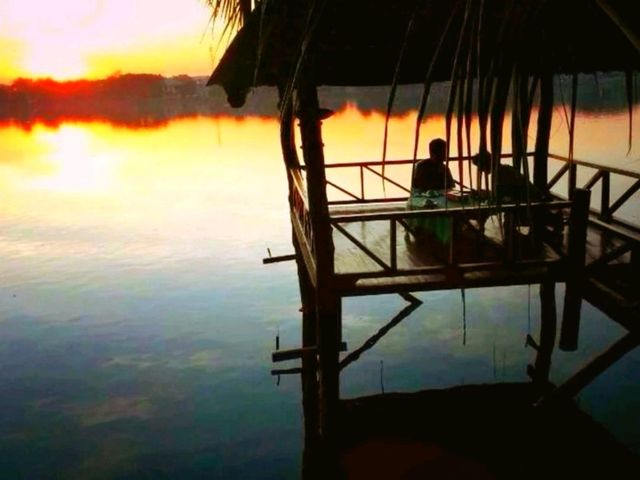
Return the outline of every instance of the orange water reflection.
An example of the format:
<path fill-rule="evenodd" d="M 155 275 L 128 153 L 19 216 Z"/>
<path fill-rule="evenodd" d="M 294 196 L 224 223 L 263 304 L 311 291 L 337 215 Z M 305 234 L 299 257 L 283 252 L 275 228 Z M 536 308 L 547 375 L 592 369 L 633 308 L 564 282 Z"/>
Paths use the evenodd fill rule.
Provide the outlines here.
<path fill-rule="evenodd" d="M 29 132 L 13 126 L 0 127 L 0 186 L 5 194 L 0 210 L 3 215 L 37 217 L 43 220 L 63 219 L 68 222 L 97 221 L 144 224 L 162 218 L 186 225 L 188 220 L 198 222 L 211 221 L 220 208 L 244 211 L 248 203 L 264 206 L 265 215 L 257 215 L 256 224 L 274 215 L 286 215 L 286 210 L 277 210 L 286 201 L 285 178 L 279 148 L 278 122 L 275 118 L 200 117 L 175 120 L 162 127 L 132 130 L 98 122 L 64 123 L 57 127 L 36 125 Z M 381 159 L 384 113 L 365 114 L 351 105 L 324 122 L 324 138 L 327 163 Z M 576 136 L 576 157 L 640 171 L 639 131 L 632 151 L 627 155 L 628 118 L 625 112 L 600 116 L 579 115 Z M 415 113 L 391 117 L 387 158 L 399 159 L 412 157 L 415 126 Z M 440 115 L 428 118 L 421 134 L 420 154 L 424 154 L 428 140 L 445 133 L 444 118 Z M 563 116 L 558 111 L 554 119 L 552 150 L 566 154 L 568 142 Z M 372 179 L 367 182 L 372 194 L 394 195 L 393 188 L 383 193 L 380 181 Z M 408 167 L 389 171 L 389 175 L 406 184 L 410 171 Z M 346 182 L 354 186 L 359 179 L 354 171 L 346 175 Z"/>

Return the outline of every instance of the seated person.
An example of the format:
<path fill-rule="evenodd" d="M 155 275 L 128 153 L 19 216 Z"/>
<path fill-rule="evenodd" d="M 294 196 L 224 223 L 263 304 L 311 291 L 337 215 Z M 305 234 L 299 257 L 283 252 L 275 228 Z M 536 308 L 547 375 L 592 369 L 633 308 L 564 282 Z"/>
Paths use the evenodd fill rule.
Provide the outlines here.
<path fill-rule="evenodd" d="M 492 175 L 491 183 L 495 194 L 495 200 L 499 203 L 526 203 L 527 199 L 531 202 L 536 202 L 550 200 L 550 195 L 542 191 L 529 180 L 513 166 L 501 164 L 498 159 L 493 159 L 491 154 L 486 150 L 472 157 L 472 161 L 480 171 Z M 555 237 L 562 234 L 563 217 L 561 212 L 541 212 L 541 216 L 535 213 L 518 211 L 512 218 L 511 229 L 519 234 L 527 232 L 532 220 L 536 223 L 551 227 Z M 535 242 L 529 242 L 533 247 L 530 253 L 534 253 L 541 247 L 540 238 L 536 238 Z M 526 227 L 523 231 L 520 227 Z"/>
<path fill-rule="evenodd" d="M 416 165 L 413 180 L 413 189 L 420 190 L 444 190 L 454 188 L 455 182 L 449 169 L 445 164 L 447 152 L 447 145 L 445 140 L 438 138 L 431 141 L 429 145 L 430 158 L 419 161 Z"/>
<path fill-rule="evenodd" d="M 527 198 L 531 201 L 539 201 L 545 199 L 545 195 L 521 173 L 512 166 L 501 164 L 498 159 L 494 160 L 490 152 L 485 150 L 472 157 L 472 162 L 481 172 L 492 175 L 491 185 L 494 190 L 496 200 L 501 203 L 517 203 L 526 202 Z"/>

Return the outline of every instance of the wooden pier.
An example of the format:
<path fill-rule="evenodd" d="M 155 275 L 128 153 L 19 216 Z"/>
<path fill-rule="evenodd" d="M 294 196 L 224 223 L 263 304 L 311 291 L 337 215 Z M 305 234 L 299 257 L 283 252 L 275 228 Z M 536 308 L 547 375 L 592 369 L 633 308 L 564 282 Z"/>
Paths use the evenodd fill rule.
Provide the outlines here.
<path fill-rule="evenodd" d="M 539 355 L 529 370 L 531 386 L 490 390 L 502 403 L 523 405 L 525 424 L 535 426 L 531 419 L 564 403 L 620 357 L 638 345 L 638 292 L 633 272 L 639 261 L 639 227 L 622 221 L 616 214 L 625 203 L 637 200 L 640 174 L 583 162 L 572 157 L 579 72 L 606 70 L 640 71 L 640 49 L 637 34 L 627 28 L 619 7 L 603 7 L 600 0 L 540 3 L 534 0 L 523 1 L 515 11 L 503 0 L 480 2 L 389 2 L 385 0 L 355 0 L 348 2 L 256 2 L 260 7 L 242 12 L 243 25 L 208 82 L 225 87 L 231 106 L 242 106 L 251 86 L 278 86 L 281 148 L 287 177 L 291 224 L 303 306 L 301 346 L 273 358 L 300 359 L 301 365 L 275 374 L 301 374 L 305 415 L 305 478 L 343 478 L 343 437 L 366 432 L 375 421 L 351 422 L 340 396 L 340 374 L 421 304 L 410 292 L 530 284 L 540 284 L 542 328 L 538 339 L 527 338 Z M 424 84 L 424 97 L 417 101 L 419 132 L 432 82 L 449 81 L 451 86 L 446 116 L 446 140 L 468 155 L 446 159 L 458 167 L 459 195 L 479 199 L 468 203 L 421 204 L 412 193 L 410 178 L 415 159 L 332 163 L 325 156 L 321 124 L 333 114 L 319 103 L 318 85 L 390 85 L 389 114 L 397 84 Z M 548 382 L 551 353 L 555 344 L 556 324 L 555 286 L 562 282 L 566 288 L 558 342 L 563 350 L 576 350 L 579 340 L 581 305 L 584 297 L 628 329 L 628 333 L 563 384 L 555 387 Z M 408 305 L 362 345 L 342 352 L 342 299 L 349 296 L 399 293 Z M 470 155 L 491 149 L 492 171 L 502 159 L 533 182 L 545 201 L 496 202 L 498 179 L 473 180 Z M 567 158 L 549 151 L 554 99 L 554 74 L 572 74 L 571 104 L 567 117 L 570 141 Z M 535 454 L 545 458 L 540 464 L 551 465 L 556 451 L 553 434 L 567 427 L 566 442 L 572 442 L 589 429 L 583 421 L 563 423 L 574 410 L 550 419 L 536 436 L 542 444 Z M 599 438 L 587 452 L 608 451 L 600 465 L 605 473 L 627 460 L 621 446 Z M 614 176 L 633 178 L 633 184 L 615 200 L 610 195 Z M 501 152 L 507 105 L 511 106 L 511 153 Z M 365 402 L 385 405 L 396 413 L 405 407 L 394 400 Z M 536 119 L 535 147 L 528 150 L 529 125 Z M 383 194 L 372 194 L 366 177 L 384 185 Z M 578 170 L 593 170 L 585 185 L 578 185 Z M 349 170 L 350 181 L 343 183 L 333 173 Z M 601 195 L 596 208 L 590 192 L 597 185 Z M 478 144 L 471 145 L 471 128 L 477 128 Z M 390 171 L 395 168 L 406 169 L 403 179 Z M 476 420 L 484 413 L 476 411 L 467 419 Z M 490 201 L 482 201 L 482 191 L 490 192 Z M 575 9 L 580 9 L 582 21 L 575 21 Z M 566 189 L 558 188 L 566 178 Z"/>

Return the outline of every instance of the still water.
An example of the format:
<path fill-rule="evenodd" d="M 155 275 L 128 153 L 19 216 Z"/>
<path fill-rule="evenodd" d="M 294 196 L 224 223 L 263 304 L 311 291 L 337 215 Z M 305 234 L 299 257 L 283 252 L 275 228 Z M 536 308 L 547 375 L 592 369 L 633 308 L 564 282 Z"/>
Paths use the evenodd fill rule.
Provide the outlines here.
<path fill-rule="evenodd" d="M 294 479 L 300 476 L 303 435 L 300 386 L 298 377 L 271 378 L 270 354 L 278 331 L 282 348 L 300 345 L 300 304 L 294 263 L 262 266 L 262 257 L 291 253 L 284 170 L 280 161 L 277 120 L 267 117 L 203 117 L 174 120 L 159 128 L 134 129 L 96 122 L 0 127 L 0 479 L 232 478 L 255 479 Z M 515 287 L 466 291 L 467 324 L 466 345 L 462 341 L 462 305 L 460 291 L 417 294 L 426 303 L 342 374 L 343 397 L 386 391 L 444 387 L 454 384 L 526 380 L 525 368 L 535 353 L 523 345 L 528 332 L 537 338 L 539 310 L 537 287 Z M 581 393 L 579 404 L 634 450 L 640 449 L 640 352 L 635 350 Z M 325 122 L 325 141 L 330 162 L 380 158 L 383 114 L 365 114 L 352 105 Z M 627 156 L 627 114 L 610 112 L 600 116 L 580 115 L 576 157 L 640 170 L 640 155 L 637 146 Z M 620 336 L 623 330 L 585 303 L 579 352 L 554 354 L 552 380 L 559 382 Z M 394 295 L 344 300 L 344 339 L 354 349 L 406 304 Z M 392 118 L 389 158 L 409 158 L 412 152 L 413 116 L 409 114 Z M 424 141 L 443 133 L 443 118 L 435 117 L 423 135 Z M 556 121 L 554 139 L 556 150 L 566 154 L 566 134 Z M 638 219 L 637 195 L 625 215 Z M 562 288 L 557 293 L 561 312 Z"/>

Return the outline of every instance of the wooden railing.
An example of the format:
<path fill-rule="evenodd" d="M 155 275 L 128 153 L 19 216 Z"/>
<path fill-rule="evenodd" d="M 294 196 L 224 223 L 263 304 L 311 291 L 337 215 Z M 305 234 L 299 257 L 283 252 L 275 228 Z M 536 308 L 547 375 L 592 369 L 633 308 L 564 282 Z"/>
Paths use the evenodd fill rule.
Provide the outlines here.
<path fill-rule="evenodd" d="M 555 211 L 568 208 L 572 205 L 568 200 L 548 202 L 532 203 L 526 206 L 511 204 L 507 205 L 423 210 L 407 210 L 378 213 L 336 215 L 331 218 L 332 227 L 343 235 L 378 266 L 377 270 L 344 273 L 340 277 L 356 279 L 386 276 L 390 277 L 407 275 L 444 273 L 451 265 L 455 265 L 457 270 L 461 272 L 476 270 L 490 270 L 504 267 L 506 261 L 516 261 L 522 265 L 526 264 L 531 266 L 548 263 L 549 259 L 524 259 L 508 258 L 509 252 L 513 252 L 513 237 L 506 236 L 504 248 L 506 256 L 495 261 L 473 262 L 459 262 L 452 242 L 448 243 L 447 258 L 437 265 L 414 268 L 399 268 L 397 245 L 398 225 L 409 231 L 413 230 L 409 225 L 412 220 L 422 220 L 443 217 L 450 218 L 451 238 L 457 233 L 453 230 L 464 222 L 471 220 L 479 221 L 478 225 L 489 216 L 500 214 L 505 222 L 526 210 L 532 213 L 534 217 L 540 211 Z M 383 256 L 377 254 L 347 229 L 344 224 L 356 222 L 373 222 L 376 221 L 389 221 L 389 237 L 387 254 Z M 482 237 L 482 230 L 479 225 L 478 236 Z M 559 248 L 558 254 L 563 255 Z"/>
<path fill-rule="evenodd" d="M 326 179 L 327 187 L 343 194 L 349 198 L 338 200 L 330 200 L 328 205 L 342 205 L 376 203 L 386 203 L 406 200 L 411 192 L 410 185 L 411 175 L 410 168 L 404 181 L 390 177 L 389 172 L 397 171 L 402 167 L 410 166 L 415 163 L 413 159 L 401 159 L 399 160 L 348 162 L 342 163 L 332 163 L 324 165 L 328 175 L 331 170 L 358 170 L 358 181 L 356 185 L 346 185 L 334 179 Z M 375 181 L 384 183 L 385 187 L 392 186 L 404 193 L 400 196 L 391 197 L 371 195 L 368 187 L 367 176 Z M 467 162 L 472 157 L 466 156 L 455 156 L 449 158 L 449 166 L 452 171 L 457 171 L 454 165 L 459 162 Z M 512 158 L 512 153 L 503 153 L 500 158 Z M 470 182 L 467 178 L 465 189 L 469 187 Z M 381 173 L 384 165 L 385 174 Z M 533 156 L 533 152 L 527 155 Z M 378 183 L 379 187 L 383 183 Z M 465 166 L 465 175 L 467 173 Z"/>
<path fill-rule="evenodd" d="M 296 171 L 292 173 L 291 204 L 291 214 L 294 231 L 301 244 L 303 255 L 311 274 L 312 280 L 315 279 L 316 266 L 315 263 L 315 237 L 313 233 L 313 228 L 310 216 L 308 201 L 304 184 L 304 180 L 300 172 Z"/>
<path fill-rule="evenodd" d="M 548 189 L 552 190 L 566 174 L 567 188 L 569 195 L 578 187 L 590 190 L 599 183 L 601 188 L 599 206 L 591 210 L 604 224 L 616 224 L 640 233 L 640 226 L 622 218 L 615 218 L 614 214 L 640 190 L 640 172 L 636 172 L 619 168 L 601 165 L 585 161 L 573 159 L 572 161 L 566 157 L 550 153 L 548 158 L 565 163 L 548 182 Z M 611 177 L 634 179 L 634 183 L 629 187 L 616 199 L 612 202 L 611 189 Z M 578 185 L 577 179 L 578 175 L 578 169 L 594 172 L 585 185 Z"/>
<path fill-rule="evenodd" d="M 522 205 L 501 205 L 487 207 L 453 208 L 437 210 L 404 210 L 382 213 L 334 215 L 330 220 L 332 227 L 354 244 L 386 274 L 391 276 L 407 274 L 407 270 L 398 269 L 396 242 L 399 224 L 406 230 L 408 220 L 419 218 L 425 219 L 446 216 L 452 218 L 452 225 L 465 218 L 470 218 L 474 215 L 503 215 L 506 222 L 516 209 L 523 209 Z M 613 167 L 604 166 L 576 159 L 572 161 L 560 155 L 550 154 L 549 160 L 565 162 L 548 182 L 548 189 L 557 187 L 566 174 L 568 193 L 580 187 L 590 190 L 600 182 L 601 188 L 599 208 L 592 208 L 591 223 L 614 233 L 631 246 L 620 248 L 606 258 L 618 252 L 622 255 L 630 250 L 639 251 L 640 227 L 613 215 L 624 205 L 629 202 L 640 188 L 640 173 Z M 381 170 L 383 162 L 373 161 L 326 164 L 327 172 L 337 169 L 357 169 L 359 181 L 346 186 L 333 180 L 327 180 L 327 186 L 346 195 L 348 199 L 328 201 L 330 206 L 345 205 L 361 205 L 371 203 L 405 202 L 410 194 L 408 186 L 387 174 L 395 169 L 412 165 L 413 159 L 401 160 L 390 160 L 385 162 L 385 175 Z M 389 221 L 389 248 L 387 257 L 383 259 L 352 234 L 343 225 L 352 222 L 382 221 Z M 312 259 L 316 248 L 309 214 L 309 207 L 301 172 L 297 172 L 292 189 L 292 214 L 295 218 Z M 456 262 L 456 252 L 451 249 L 443 265 L 412 270 L 411 273 L 436 273 L 442 271 L 447 264 L 456 264 L 461 271 L 482 268 L 492 268 L 492 262 L 460 264 Z M 401 196 L 383 198 L 376 195 L 370 195 L 367 186 L 367 177 L 392 185 L 405 194 Z M 634 183 L 614 200 L 611 194 L 611 182 L 616 176 L 633 179 Z M 533 210 L 539 209 L 556 210 L 566 208 L 570 205 L 563 196 L 557 195 L 557 201 L 530 205 Z M 578 169 L 594 171 L 585 185 L 578 185 Z M 470 157 L 453 157 L 450 162 L 468 161 Z M 360 276 L 377 276 L 381 273 L 360 272 Z M 509 251 L 513 246 L 505 244 L 505 251 Z M 512 154 L 504 153 L 502 158 L 510 158 Z M 555 249 L 561 255 L 560 248 Z M 506 243 L 512 240 L 505 238 Z M 604 259 L 596 264 L 604 263 Z M 533 153 L 527 155 L 532 158 Z"/>
<path fill-rule="evenodd" d="M 406 200 L 410 194 L 410 190 L 409 185 L 393 179 L 375 168 L 384 166 L 386 171 L 393 170 L 397 170 L 399 166 L 405 166 L 414 164 L 413 160 L 390 160 L 385 162 L 377 161 L 373 161 L 342 163 L 328 164 L 326 166 L 327 171 L 339 169 L 358 169 L 359 173 L 359 178 L 358 191 L 354 192 L 352 187 L 341 185 L 332 180 L 327 179 L 327 186 L 332 188 L 346 195 L 350 199 L 344 200 L 335 200 L 329 201 L 329 205 L 340 205 L 373 203 L 390 202 Z M 402 196 L 384 198 L 370 195 L 366 186 L 365 173 L 374 176 L 377 181 L 381 181 L 393 186 L 407 194 Z"/>

